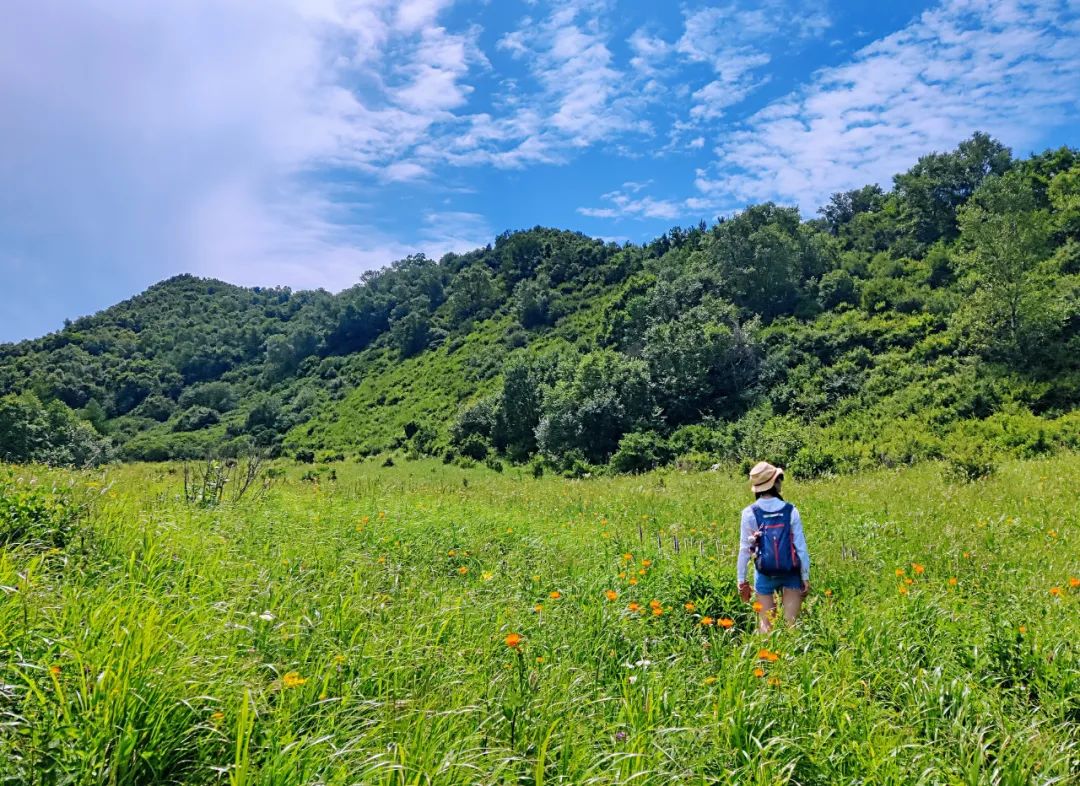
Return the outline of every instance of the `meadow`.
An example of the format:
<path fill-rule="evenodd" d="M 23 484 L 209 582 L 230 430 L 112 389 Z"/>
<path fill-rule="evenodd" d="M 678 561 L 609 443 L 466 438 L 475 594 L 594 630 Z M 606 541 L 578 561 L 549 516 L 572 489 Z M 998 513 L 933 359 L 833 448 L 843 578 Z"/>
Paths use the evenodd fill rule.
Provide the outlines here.
<path fill-rule="evenodd" d="M 743 477 L 729 472 L 676 472 L 576 480 L 441 465 L 435 461 L 338 463 L 302 478 L 308 468 L 286 464 L 269 488 L 211 508 L 185 502 L 177 465 L 129 465 L 79 472 L 30 468 L 0 469 L 0 491 L 9 521 L 63 519 L 36 542 L 25 534 L 0 550 L 0 782 L 15 784 L 263 784 L 787 784 L 1063 784 L 1080 782 L 1080 507 L 1075 494 L 1080 455 L 1004 463 L 991 478 L 954 484 L 939 464 L 804 482 L 791 477 L 785 495 L 802 510 L 813 560 L 811 596 L 799 626 L 766 636 L 754 632 L 753 611 L 738 600 L 734 572 L 739 510 L 750 501 Z"/>

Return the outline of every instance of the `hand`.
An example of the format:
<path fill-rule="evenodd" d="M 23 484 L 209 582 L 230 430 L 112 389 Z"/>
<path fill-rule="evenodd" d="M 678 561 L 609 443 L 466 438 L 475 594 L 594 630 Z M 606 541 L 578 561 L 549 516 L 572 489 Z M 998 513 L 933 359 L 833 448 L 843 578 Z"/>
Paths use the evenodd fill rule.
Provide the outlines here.
<path fill-rule="evenodd" d="M 802 594 L 805 598 L 810 592 L 810 584 L 808 580 L 804 580 L 802 583 Z"/>
<path fill-rule="evenodd" d="M 739 592 L 741 599 L 745 602 L 749 602 L 751 595 L 751 587 L 748 581 L 743 580 L 739 585 Z"/>

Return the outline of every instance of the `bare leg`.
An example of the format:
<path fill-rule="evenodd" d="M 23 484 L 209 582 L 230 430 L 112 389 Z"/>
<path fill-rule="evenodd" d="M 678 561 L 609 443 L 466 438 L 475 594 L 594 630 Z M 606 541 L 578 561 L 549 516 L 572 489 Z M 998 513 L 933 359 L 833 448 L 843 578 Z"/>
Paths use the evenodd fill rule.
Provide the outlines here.
<path fill-rule="evenodd" d="M 760 593 L 756 595 L 760 608 L 758 612 L 759 624 L 759 631 L 763 633 L 769 633 L 772 628 L 773 619 L 775 618 L 776 606 L 774 595 L 770 594 L 766 595 Z"/>
<path fill-rule="evenodd" d="M 783 592 L 783 609 L 786 621 L 789 626 L 793 626 L 801 610 L 801 606 L 803 601 L 803 593 L 801 589 L 793 589 L 784 587 Z"/>

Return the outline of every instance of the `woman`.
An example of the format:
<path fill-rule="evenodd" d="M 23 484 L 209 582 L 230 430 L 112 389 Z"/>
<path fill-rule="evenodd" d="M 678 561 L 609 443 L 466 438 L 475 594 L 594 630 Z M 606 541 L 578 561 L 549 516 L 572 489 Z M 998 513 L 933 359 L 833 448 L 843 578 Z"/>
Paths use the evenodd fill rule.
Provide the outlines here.
<path fill-rule="evenodd" d="M 749 560 L 752 555 L 755 561 L 755 585 L 760 631 L 769 632 L 776 614 L 775 594 L 781 591 L 784 614 L 789 625 L 794 623 L 801 609 L 802 600 L 810 591 L 809 576 L 810 560 L 799 511 L 792 505 L 784 501 L 780 491 L 785 470 L 761 461 L 750 470 L 750 484 L 757 501 L 742 511 L 740 545 L 737 567 L 740 595 L 745 602 L 750 600 L 751 586 L 746 577 Z"/>

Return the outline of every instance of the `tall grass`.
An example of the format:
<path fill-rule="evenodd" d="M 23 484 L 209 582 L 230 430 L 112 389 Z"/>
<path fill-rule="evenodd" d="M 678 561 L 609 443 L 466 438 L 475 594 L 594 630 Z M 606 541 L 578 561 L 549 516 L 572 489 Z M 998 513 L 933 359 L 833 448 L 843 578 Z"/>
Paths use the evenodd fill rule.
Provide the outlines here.
<path fill-rule="evenodd" d="M 295 473 L 258 498 L 206 510 L 183 504 L 181 476 L 162 466 L 115 467 L 94 475 L 21 470 L 18 482 L 73 483 L 86 512 L 62 549 L 16 544 L 0 550 L 0 777 L 18 784 L 591 784 L 1076 783 L 1080 768 L 1080 589 L 1069 584 L 1080 572 L 1079 504 L 1067 481 L 1080 475 L 1080 456 L 1007 464 L 990 480 L 950 486 L 937 465 L 810 483 L 790 482 L 785 494 L 802 509 L 814 563 L 812 596 L 800 625 L 762 638 L 736 593 L 734 573 L 738 512 L 749 500 L 741 477 L 671 473 L 574 481 L 464 470 L 421 461 L 394 467 L 337 465 L 337 482 L 306 483 Z M 704 618 L 735 620 L 731 629 L 702 625 Z M 506 645 L 510 632 L 524 637 L 518 648 Z"/>

